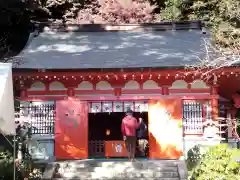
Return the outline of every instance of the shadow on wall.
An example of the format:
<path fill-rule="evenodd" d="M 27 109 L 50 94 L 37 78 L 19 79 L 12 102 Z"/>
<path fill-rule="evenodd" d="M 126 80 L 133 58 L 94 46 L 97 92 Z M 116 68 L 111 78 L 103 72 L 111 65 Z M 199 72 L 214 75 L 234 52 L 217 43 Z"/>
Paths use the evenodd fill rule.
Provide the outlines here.
<path fill-rule="evenodd" d="M 57 159 L 76 159 L 87 158 L 88 154 L 88 129 L 87 125 L 88 123 L 87 119 L 88 113 L 88 106 L 87 102 L 83 102 L 71 100 L 65 100 L 63 101 L 58 101 L 56 105 L 56 112 L 55 135 L 55 155 Z"/>

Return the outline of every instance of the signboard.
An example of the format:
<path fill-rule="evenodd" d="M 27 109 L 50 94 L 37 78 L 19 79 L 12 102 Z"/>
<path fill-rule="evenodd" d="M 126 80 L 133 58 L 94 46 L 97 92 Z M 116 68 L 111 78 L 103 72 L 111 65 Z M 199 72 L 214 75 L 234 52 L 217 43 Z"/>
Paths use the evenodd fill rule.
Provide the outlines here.
<path fill-rule="evenodd" d="M 127 157 L 127 151 L 125 146 L 125 142 L 123 141 L 105 141 L 105 156 L 108 157 Z"/>
<path fill-rule="evenodd" d="M 122 145 L 123 144 L 115 144 L 115 149 L 116 153 L 121 153 L 123 148 Z"/>

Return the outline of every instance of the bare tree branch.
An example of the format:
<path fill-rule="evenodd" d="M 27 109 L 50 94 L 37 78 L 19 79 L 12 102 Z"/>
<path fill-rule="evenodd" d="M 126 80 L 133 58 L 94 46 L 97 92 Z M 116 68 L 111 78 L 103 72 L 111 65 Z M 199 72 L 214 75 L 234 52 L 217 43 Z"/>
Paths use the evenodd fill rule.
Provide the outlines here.
<path fill-rule="evenodd" d="M 234 66 L 240 64 L 240 49 L 236 45 L 226 48 L 221 47 L 216 45 L 213 45 L 209 40 L 205 39 L 204 38 L 204 42 L 202 52 L 204 52 L 204 56 L 202 59 L 200 56 L 196 55 L 199 61 L 198 63 L 191 65 L 186 65 L 186 68 L 192 70 L 196 73 L 202 73 L 203 76 L 207 75 L 212 72 L 222 68 L 227 67 Z"/>

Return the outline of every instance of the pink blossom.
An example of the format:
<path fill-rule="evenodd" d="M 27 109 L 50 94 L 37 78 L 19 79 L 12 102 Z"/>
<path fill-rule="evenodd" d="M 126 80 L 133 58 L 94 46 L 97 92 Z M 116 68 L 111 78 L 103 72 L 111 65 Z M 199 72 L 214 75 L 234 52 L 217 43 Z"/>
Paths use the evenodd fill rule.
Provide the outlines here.
<path fill-rule="evenodd" d="M 155 20 L 155 16 L 154 16 L 153 11 L 156 7 L 157 6 L 151 5 L 148 1 L 138 0 L 96 0 L 96 2 L 94 2 L 84 8 L 78 12 L 77 18 L 75 19 L 68 20 L 68 22 L 80 24 L 87 24 L 91 23 L 104 24 L 108 23 L 111 24 L 115 24 L 138 23 L 146 23 L 151 22 Z"/>

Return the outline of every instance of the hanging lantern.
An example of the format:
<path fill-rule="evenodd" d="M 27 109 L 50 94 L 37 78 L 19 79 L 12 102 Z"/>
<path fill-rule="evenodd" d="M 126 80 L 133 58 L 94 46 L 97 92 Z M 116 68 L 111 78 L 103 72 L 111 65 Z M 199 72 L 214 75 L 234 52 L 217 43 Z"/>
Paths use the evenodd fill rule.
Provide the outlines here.
<path fill-rule="evenodd" d="M 109 136 L 111 132 L 110 131 L 108 128 L 106 131 L 106 135 Z"/>

